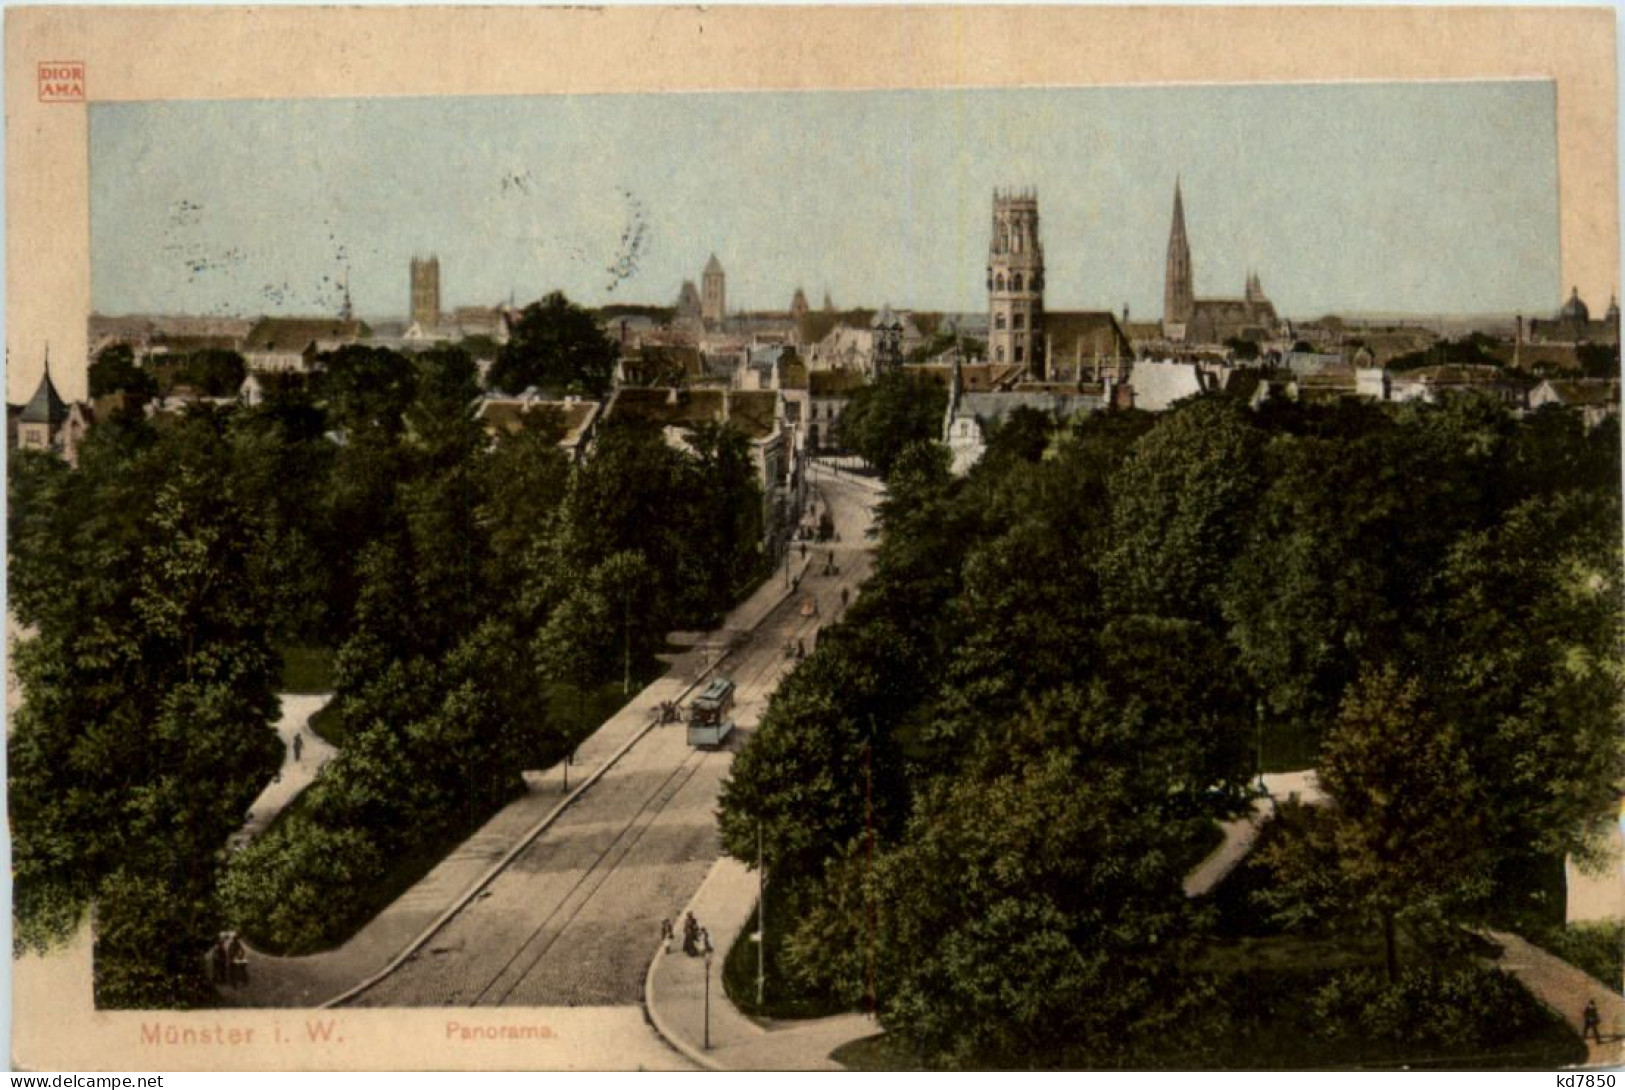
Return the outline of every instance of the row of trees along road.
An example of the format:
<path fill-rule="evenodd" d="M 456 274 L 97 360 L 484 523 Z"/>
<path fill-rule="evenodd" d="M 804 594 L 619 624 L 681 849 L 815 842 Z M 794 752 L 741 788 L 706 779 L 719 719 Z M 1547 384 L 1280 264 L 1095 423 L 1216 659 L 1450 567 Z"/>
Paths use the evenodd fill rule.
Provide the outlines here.
<path fill-rule="evenodd" d="M 891 464 L 875 575 L 851 610 L 777 692 L 724 789 L 721 823 L 728 852 L 754 863 L 759 831 L 764 844 L 780 986 L 840 1007 L 876 1003 L 881 1021 L 916 1063 L 994 1067 L 1146 1065 L 1196 1053 L 1215 980 L 1191 959 L 1208 934 L 1209 911 L 1182 896 L 1181 879 L 1215 842 L 1214 823 L 1244 806 L 1261 751 L 1268 766 L 1318 766 L 1332 801 L 1300 839 L 1278 838 L 1272 909 L 1281 917 L 1393 933 L 1409 923 L 1469 924 L 1512 914 L 1539 894 L 1533 878 L 1609 820 L 1622 770 L 1619 740 L 1621 599 L 1618 429 L 1611 423 L 1587 435 L 1573 416 L 1546 410 L 1520 420 L 1484 400 L 1397 407 L 1269 403 L 1257 411 L 1213 397 L 1184 403 L 1165 415 L 1107 412 L 1059 429 L 1038 414 L 1014 413 L 966 479 L 952 478 L 942 446 L 916 443 Z"/>
<path fill-rule="evenodd" d="M 17 947 L 41 949 L 61 940 L 94 907 L 96 1002 L 111 1007 L 177 1007 L 210 1001 L 202 954 L 228 924 L 271 951 L 306 952 L 348 935 L 405 881 L 521 789 L 520 771 L 557 761 L 575 741 L 554 709 L 650 663 L 665 630 L 709 623 L 761 572 L 760 498 L 742 436 L 720 427 L 696 435 L 693 452 L 673 450 L 658 431 L 627 425 L 604 429 L 594 458 L 573 467 L 558 450 L 559 419 L 535 412 L 522 429 L 491 442 L 473 418 L 477 368 L 460 348 L 438 348 L 413 358 L 355 345 L 326 355 L 309 382 L 274 379 L 258 407 L 197 408 L 178 418 L 114 417 L 91 429 L 76 470 L 50 455 L 16 451 L 9 467 L 10 608 L 31 631 L 14 660 L 25 696 L 8 741 Z M 282 648 L 335 647 L 339 753 L 294 807 L 248 848 L 227 857 L 224 845 L 283 758 L 273 725 Z"/>

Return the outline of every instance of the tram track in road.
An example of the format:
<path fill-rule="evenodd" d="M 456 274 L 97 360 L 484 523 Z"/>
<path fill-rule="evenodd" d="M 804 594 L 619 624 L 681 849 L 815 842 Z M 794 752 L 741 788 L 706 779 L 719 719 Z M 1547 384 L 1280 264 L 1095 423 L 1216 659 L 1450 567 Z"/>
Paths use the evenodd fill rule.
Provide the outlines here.
<path fill-rule="evenodd" d="M 599 854 L 490 981 L 466 1006 L 501 1006 L 551 950 L 593 896 L 606 882 L 619 864 L 636 847 L 661 811 L 692 779 L 709 755 L 708 751 L 693 749 L 647 798 L 607 847 Z M 538 942 L 568 905 L 568 912 L 545 940 Z M 511 971 L 534 945 L 535 952 L 516 973 Z M 506 984 L 491 1002 L 486 1001 L 506 979 Z"/>
<path fill-rule="evenodd" d="M 664 761 L 657 755 L 677 740 L 670 735 L 651 752 L 651 727 L 643 732 L 603 770 L 613 777 L 591 795 L 610 789 L 610 826 L 602 799 L 591 822 L 603 832 L 585 837 L 559 829 L 547 839 L 535 839 L 496 865 L 466 900 L 432 928 L 441 945 L 430 948 L 427 934 L 400 961 L 331 1005 L 397 1005 L 490 1006 L 513 1002 L 528 1004 L 539 978 L 555 977 L 571 959 L 571 945 L 591 940 L 607 891 L 600 893 L 621 872 L 649 831 L 667 820 L 662 816 L 714 756 L 711 750 L 685 749 L 679 759 Z M 797 619 L 801 595 L 789 595 L 752 626 L 750 639 L 729 650 L 734 662 L 718 661 L 684 690 L 690 693 L 706 674 L 728 672 L 734 676 L 740 704 L 758 704 L 777 684 L 787 664 L 778 653 L 785 634 L 805 633 L 810 623 Z M 539 869 L 561 879 L 533 906 L 542 916 L 499 938 L 514 922 L 515 892 Z M 564 803 L 578 816 L 589 797 L 584 789 Z M 659 777 L 653 789 L 626 790 L 642 776 Z M 641 751 L 646 756 L 632 762 L 629 780 L 626 761 Z M 490 957 L 471 955 L 481 945 Z M 610 833 L 608 843 L 596 839 Z"/>
<path fill-rule="evenodd" d="M 618 1004 L 635 998 L 646 969 L 633 949 L 668 914 L 684 903 L 718 850 L 713 798 L 727 769 L 728 754 L 684 746 L 683 728 L 665 732 L 656 722 L 644 727 L 545 818 L 385 969 L 330 1005 L 479 1007 Z M 825 546 L 801 565 L 802 575 L 767 612 L 733 632 L 723 656 L 685 684 L 679 701 L 691 694 L 707 675 L 726 674 L 734 680 L 740 742 L 750 737 L 772 693 L 797 664 L 783 651 L 804 640 L 810 653 L 820 628 L 839 619 L 839 589 L 855 589 L 867 567 L 851 544 Z M 853 496 L 837 487 L 821 499 L 836 513 L 850 539 Z M 830 554 L 840 558 L 841 571 L 824 572 Z M 819 614 L 801 614 L 808 597 L 817 603 Z"/>
<path fill-rule="evenodd" d="M 507 1003 L 566 936 L 574 922 L 637 847 L 665 809 L 696 776 L 715 751 L 691 749 L 647 796 L 610 842 L 591 861 L 587 868 L 557 899 L 550 910 L 473 998 L 447 997 L 461 1006 L 501 1006 Z M 763 628 L 781 631 L 785 617 L 795 618 L 796 596 L 792 596 L 766 616 L 754 641 L 735 650 L 740 657 L 732 674 L 740 702 L 759 700 L 774 689 L 785 671 L 776 649 L 777 636 L 767 640 Z M 804 633 L 810 624 L 791 622 L 791 633 Z"/>

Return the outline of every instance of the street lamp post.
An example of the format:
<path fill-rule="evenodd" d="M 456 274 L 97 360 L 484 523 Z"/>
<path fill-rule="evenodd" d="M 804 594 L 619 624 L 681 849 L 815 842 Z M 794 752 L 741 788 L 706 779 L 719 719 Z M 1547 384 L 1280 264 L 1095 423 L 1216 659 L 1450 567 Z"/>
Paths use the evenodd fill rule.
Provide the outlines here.
<path fill-rule="evenodd" d="M 1265 786 L 1263 762 L 1263 731 L 1264 705 L 1262 700 L 1258 700 L 1255 704 L 1255 766 L 1257 773 L 1258 790 L 1268 793 Z"/>
<path fill-rule="evenodd" d="M 705 1050 L 710 1050 L 711 1046 L 709 1027 L 709 1012 L 710 1006 L 709 1001 L 712 958 L 712 950 L 708 947 L 704 952 L 704 967 L 705 971 L 704 994 L 704 1031 L 703 1046 Z"/>

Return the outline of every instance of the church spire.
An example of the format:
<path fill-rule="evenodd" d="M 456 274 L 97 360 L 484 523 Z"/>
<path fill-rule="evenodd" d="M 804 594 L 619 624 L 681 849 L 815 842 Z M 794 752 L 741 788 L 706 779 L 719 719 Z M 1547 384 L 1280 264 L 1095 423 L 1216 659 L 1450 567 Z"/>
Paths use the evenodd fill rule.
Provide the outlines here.
<path fill-rule="evenodd" d="M 68 407 L 59 394 L 51 377 L 48 344 L 45 351 L 44 370 L 40 382 L 33 396 L 23 409 L 18 420 L 23 423 L 47 425 L 53 438 L 56 428 L 67 418 Z"/>
<path fill-rule="evenodd" d="M 1194 311 L 1194 289 L 1189 245 L 1186 232 L 1180 180 L 1176 177 L 1172 219 L 1167 254 L 1163 323 L 1165 336 L 1182 337 L 1183 327 Z"/>

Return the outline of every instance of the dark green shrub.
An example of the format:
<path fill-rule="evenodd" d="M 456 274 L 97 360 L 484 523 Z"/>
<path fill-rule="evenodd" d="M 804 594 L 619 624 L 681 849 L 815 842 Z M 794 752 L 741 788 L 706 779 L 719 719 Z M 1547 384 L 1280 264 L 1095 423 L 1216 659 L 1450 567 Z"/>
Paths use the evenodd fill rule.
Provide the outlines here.
<path fill-rule="evenodd" d="M 330 829 L 297 815 L 277 825 L 230 860 L 218 892 L 227 920 L 269 952 L 281 954 L 306 953 L 321 947 L 372 908 L 365 894 L 379 882 L 385 870 L 384 858 L 368 834 L 357 828 Z"/>
<path fill-rule="evenodd" d="M 1379 971 L 1370 969 L 1339 972 L 1313 994 L 1310 1004 L 1320 1036 L 1333 1040 L 1354 1036 L 1381 1042 L 1422 1047 L 1461 1046 L 1483 1047 L 1533 1031 L 1545 1021 L 1541 1006 L 1510 975 L 1495 969 L 1468 967 L 1454 970 L 1418 969 L 1406 973 L 1390 985 Z"/>

